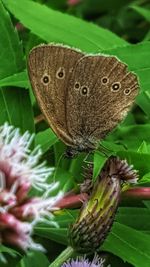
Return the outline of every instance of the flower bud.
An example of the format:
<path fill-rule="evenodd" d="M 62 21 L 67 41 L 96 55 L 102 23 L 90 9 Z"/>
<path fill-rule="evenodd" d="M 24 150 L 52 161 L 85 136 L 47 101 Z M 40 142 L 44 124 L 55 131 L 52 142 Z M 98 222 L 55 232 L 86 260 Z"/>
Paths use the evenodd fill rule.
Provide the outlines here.
<path fill-rule="evenodd" d="M 70 234 L 69 235 L 70 239 L 70 243 L 73 248 L 80 253 L 90 253 L 95 251 L 103 243 L 109 232 L 113 223 L 114 219 L 118 206 L 121 194 L 121 186 L 122 180 L 136 180 L 137 176 L 136 171 L 133 171 L 131 167 L 126 162 L 112 156 L 106 163 L 99 176 L 98 177 L 96 182 L 93 187 L 91 195 L 89 196 L 89 200 L 84 203 L 81 209 L 80 214 L 76 221 L 70 230 Z M 88 169 L 90 170 L 86 172 L 87 180 L 93 178 L 88 176 L 92 174 L 91 168 Z"/>

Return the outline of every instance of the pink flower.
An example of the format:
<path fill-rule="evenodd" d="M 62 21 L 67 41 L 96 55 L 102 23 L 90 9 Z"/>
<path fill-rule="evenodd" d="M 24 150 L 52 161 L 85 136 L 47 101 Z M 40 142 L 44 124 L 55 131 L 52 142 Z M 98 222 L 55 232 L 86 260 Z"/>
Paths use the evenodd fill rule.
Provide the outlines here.
<path fill-rule="evenodd" d="M 51 224 L 56 224 L 53 219 L 52 211 L 56 209 L 56 205 L 62 196 L 61 191 L 57 196 L 47 197 L 58 185 L 58 183 L 48 184 L 46 183 L 46 179 L 52 174 L 53 168 L 46 167 L 44 162 L 38 165 L 38 162 L 42 153 L 39 147 L 36 147 L 31 153 L 30 146 L 34 136 L 29 134 L 28 131 L 21 136 L 18 130 L 6 123 L 0 127 L 0 243 L 15 245 L 26 251 L 28 248 L 43 249 L 41 245 L 34 242 L 31 237 L 34 225 L 38 222 L 48 219 L 47 222 Z M 41 192 L 46 189 L 46 194 L 43 194 L 42 197 L 29 197 L 28 193 L 32 186 Z"/>

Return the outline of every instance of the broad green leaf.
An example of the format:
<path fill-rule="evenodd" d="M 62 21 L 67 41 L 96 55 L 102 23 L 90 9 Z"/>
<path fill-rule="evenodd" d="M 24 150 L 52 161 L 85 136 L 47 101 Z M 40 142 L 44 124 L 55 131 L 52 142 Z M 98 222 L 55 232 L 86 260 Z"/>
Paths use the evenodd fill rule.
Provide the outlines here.
<path fill-rule="evenodd" d="M 141 15 L 149 22 L 150 22 L 150 10 L 149 10 L 145 8 L 134 5 L 131 5 L 130 7 Z"/>
<path fill-rule="evenodd" d="M 13 26 L 11 22 L 10 17 L 8 13 L 4 8 L 2 4 L 2 2 L 0 2 L 0 38 L 1 36 L 0 45 L 0 52 L 1 50 L 0 57 L 0 79 L 10 76 L 15 73 L 22 71 L 25 67 L 23 56 L 22 46 L 19 40 L 17 32 Z"/>
<path fill-rule="evenodd" d="M 133 45 L 128 45 L 123 47 L 119 47 L 105 51 L 104 52 L 104 53 L 117 56 L 120 60 L 127 64 L 129 68 L 129 70 L 133 71 L 138 75 L 140 82 L 140 86 L 142 90 L 142 91 L 149 90 L 150 86 L 150 81 L 149 77 L 150 69 L 150 60 L 148 60 L 150 57 L 150 42 L 144 42 L 139 44 Z"/>
<path fill-rule="evenodd" d="M 11 22 L 10 17 L 8 13 L 4 8 L 1 1 L 0 3 L 0 34 L 1 38 L 0 45 L 1 52 L 0 61 L 0 79 L 7 79 L 14 74 L 19 73 L 25 69 L 25 63 L 24 65 L 22 46 L 19 40 L 18 35 L 16 31 Z M 17 126 L 22 129 L 23 132 L 28 129 L 32 132 L 34 128 L 33 119 L 33 114 L 29 96 L 28 92 L 15 88 L 9 88 L 5 87 L 0 89 L 0 105 L 1 109 L 0 116 L 0 124 L 2 124 L 6 121 L 13 125 Z"/>
<path fill-rule="evenodd" d="M 150 212 L 150 200 L 146 200 L 148 201 L 143 201 L 144 205 L 149 209 Z"/>
<path fill-rule="evenodd" d="M 146 35 L 144 39 L 144 41 L 149 41 L 150 39 L 150 30 L 149 30 Z"/>
<path fill-rule="evenodd" d="M 60 228 L 63 228 L 68 227 L 73 223 L 80 212 L 78 209 L 66 209 L 68 210 L 63 210 L 56 212 L 56 216 L 55 219 L 58 224 L 59 224 Z"/>
<path fill-rule="evenodd" d="M 94 162 L 93 177 L 94 181 L 98 175 L 100 171 L 104 165 L 107 159 L 106 155 L 103 153 L 98 152 L 100 151 L 96 151 L 94 154 Z"/>
<path fill-rule="evenodd" d="M 36 226 L 35 229 L 35 233 L 40 236 L 57 242 L 62 244 L 67 245 L 68 243 L 67 237 L 68 235 L 68 229 L 66 228 L 60 228 L 62 229 L 55 228 L 55 229 L 50 227 L 50 226 L 46 228 L 44 227 Z"/>
<path fill-rule="evenodd" d="M 142 125 L 125 126 L 121 126 L 121 125 L 113 132 L 108 135 L 106 139 L 107 141 L 116 142 L 120 142 L 118 143 L 125 145 L 123 146 L 127 148 L 130 150 L 138 150 L 139 147 L 143 141 L 143 140 L 148 144 L 149 144 L 150 136 L 150 124 L 144 124 Z"/>
<path fill-rule="evenodd" d="M 137 97 L 136 102 L 145 113 L 149 118 L 150 116 L 150 107 L 149 109 L 150 105 L 150 91 L 145 91 L 143 92 Z"/>
<path fill-rule="evenodd" d="M 50 177 L 49 182 L 58 181 L 59 181 L 59 185 L 54 191 L 53 189 L 53 194 L 55 194 L 59 193 L 59 191 L 67 192 L 71 191 L 74 186 L 74 181 L 73 176 L 69 171 L 63 170 L 65 169 L 58 167 L 60 166 L 56 166 L 53 177 L 52 176 L 52 181 Z"/>
<path fill-rule="evenodd" d="M 53 145 L 58 141 L 58 138 L 57 137 L 51 129 L 49 129 L 51 128 L 47 129 L 44 131 L 38 133 L 35 138 L 35 145 L 40 145 L 40 146 L 42 149 L 43 153 L 44 153 Z"/>
<path fill-rule="evenodd" d="M 28 252 L 27 255 L 24 256 L 21 261 L 21 266 L 24 267 L 47 267 L 49 266 L 49 262 L 48 259 L 44 253 L 39 251 L 31 251 L 33 252 Z"/>
<path fill-rule="evenodd" d="M 127 45 L 123 47 L 119 47 L 107 50 L 106 53 L 108 53 L 111 55 L 115 55 L 122 61 L 129 65 L 129 69 L 132 71 L 138 71 L 136 70 L 146 69 L 146 70 L 150 68 L 150 63 L 148 59 L 150 54 L 150 42 L 143 42 L 138 44 L 132 45 Z"/>
<path fill-rule="evenodd" d="M 120 207 L 116 215 L 115 220 L 116 221 L 120 223 L 124 224 L 127 226 L 133 227 L 134 229 L 144 231 L 149 231 L 150 229 L 150 212 L 147 208 L 129 207 Z"/>
<path fill-rule="evenodd" d="M 33 111 L 31 105 L 29 96 L 29 92 L 26 90 L 21 89 L 11 87 L 13 88 L 1 88 L 0 91 L 0 105 L 1 109 L 0 116 L 0 124 L 2 124 L 6 121 L 10 124 L 11 124 L 17 127 L 21 128 L 22 132 L 28 130 L 31 132 L 35 131 L 34 130 L 33 117 Z"/>
<path fill-rule="evenodd" d="M 138 75 L 140 83 L 140 88 L 143 93 L 144 91 L 149 90 L 150 86 L 150 82 L 148 78 L 149 76 L 150 71 L 150 67 L 146 68 L 134 70 L 136 71 L 134 72 Z"/>
<path fill-rule="evenodd" d="M 79 212 L 78 210 L 62 210 L 60 211 L 56 211 L 55 214 L 55 221 L 59 224 L 60 228 L 55 228 L 45 223 L 39 223 L 35 228 L 35 233 L 39 235 L 40 236 L 45 237 L 51 240 L 67 245 L 68 243 L 68 230 L 70 226 L 74 222 L 76 217 Z"/>
<path fill-rule="evenodd" d="M 115 223 L 109 235 L 101 249 L 108 251 L 116 255 L 126 261 L 132 264 L 136 267 L 149 267 L 150 265 L 150 235 L 145 234 L 132 228 L 119 223 Z"/>
<path fill-rule="evenodd" d="M 126 42 L 111 32 L 107 30 L 97 26 L 91 23 L 86 22 L 80 19 L 51 9 L 43 5 L 41 5 L 32 1 L 22 0 L 23 1 L 13 0 L 4 0 L 3 2 L 10 12 L 23 23 L 23 25 L 31 30 L 35 34 L 47 42 L 51 42 L 67 44 L 81 49 L 82 50 L 88 52 L 101 51 L 102 49 L 106 49 L 118 46 L 122 46 L 126 44 Z"/>
<path fill-rule="evenodd" d="M 118 144 L 114 142 L 113 138 L 115 139 L 115 132 L 110 133 L 107 137 L 105 137 L 107 138 L 101 141 L 102 146 L 104 146 L 105 151 L 106 149 L 106 153 L 107 157 L 109 154 L 109 156 L 115 153 L 117 152 L 115 151 L 119 151 L 123 149 L 124 149 L 124 148 L 123 144 L 122 144 L 118 142 Z M 111 138 L 111 136 L 114 136 L 114 137 Z M 112 141 L 109 140 L 113 139 L 112 140 Z M 109 137 L 110 135 L 110 139 Z M 118 140 L 119 142 L 119 139 Z"/>
<path fill-rule="evenodd" d="M 22 71 L 24 72 L 20 72 L 12 75 L 0 80 L 0 87 L 9 86 L 14 86 L 18 87 L 29 88 L 29 84 L 27 75 L 26 71 Z"/>

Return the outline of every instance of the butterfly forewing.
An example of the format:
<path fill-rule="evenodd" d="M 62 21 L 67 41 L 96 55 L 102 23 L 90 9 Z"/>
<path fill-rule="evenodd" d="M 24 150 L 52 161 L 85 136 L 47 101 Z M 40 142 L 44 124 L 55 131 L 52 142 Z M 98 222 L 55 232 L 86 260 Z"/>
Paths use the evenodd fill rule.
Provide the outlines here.
<path fill-rule="evenodd" d="M 66 115 L 66 92 L 70 78 L 71 74 L 76 63 L 84 54 L 79 51 L 63 46 L 50 44 L 51 45 L 41 45 L 37 47 L 33 48 L 29 55 L 28 63 L 28 67 L 29 77 L 36 97 L 38 101 L 40 107 L 48 122 L 51 127 L 55 132 L 65 143 L 69 145 L 73 145 L 72 140 L 69 135 L 67 130 Z"/>

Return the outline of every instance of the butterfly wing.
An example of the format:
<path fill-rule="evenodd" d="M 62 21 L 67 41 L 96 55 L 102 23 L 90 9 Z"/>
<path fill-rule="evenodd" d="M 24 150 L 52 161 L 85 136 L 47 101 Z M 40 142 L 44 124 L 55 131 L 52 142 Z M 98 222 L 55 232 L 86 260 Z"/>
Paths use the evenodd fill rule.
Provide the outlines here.
<path fill-rule="evenodd" d="M 99 55 L 88 56 L 88 54 L 79 60 L 74 69 L 67 92 L 66 114 L 68 131 L 77 146 L 79 146 L 81 151 L 93 145 L 96 141 L 101 139 L 117 125 L 125 116 L 127 112 L 131 107 L 138 92 L 138 82 L 135 74 L 127 70 L 127 66 L 123 63 L 119 61 L 116 57 Z"/>
<path fill-rule="evenodd" d="M 72 140 L 67 130 L 66 116 L 66 112 L 65 108 L 66 104 L 66 91 L 71 74 L 76 63 L 84 55 L 80 52 L 67 47 L 59 45 L 49 44 L 51 45 L 41 45 L 33 48 L 29 55 L 28 62 L 28 71 L 31 84 L 41 110 L 45 116 L 49 124 L 54 131 L 65 143 L 69 145 L 73 145 Z"/>

